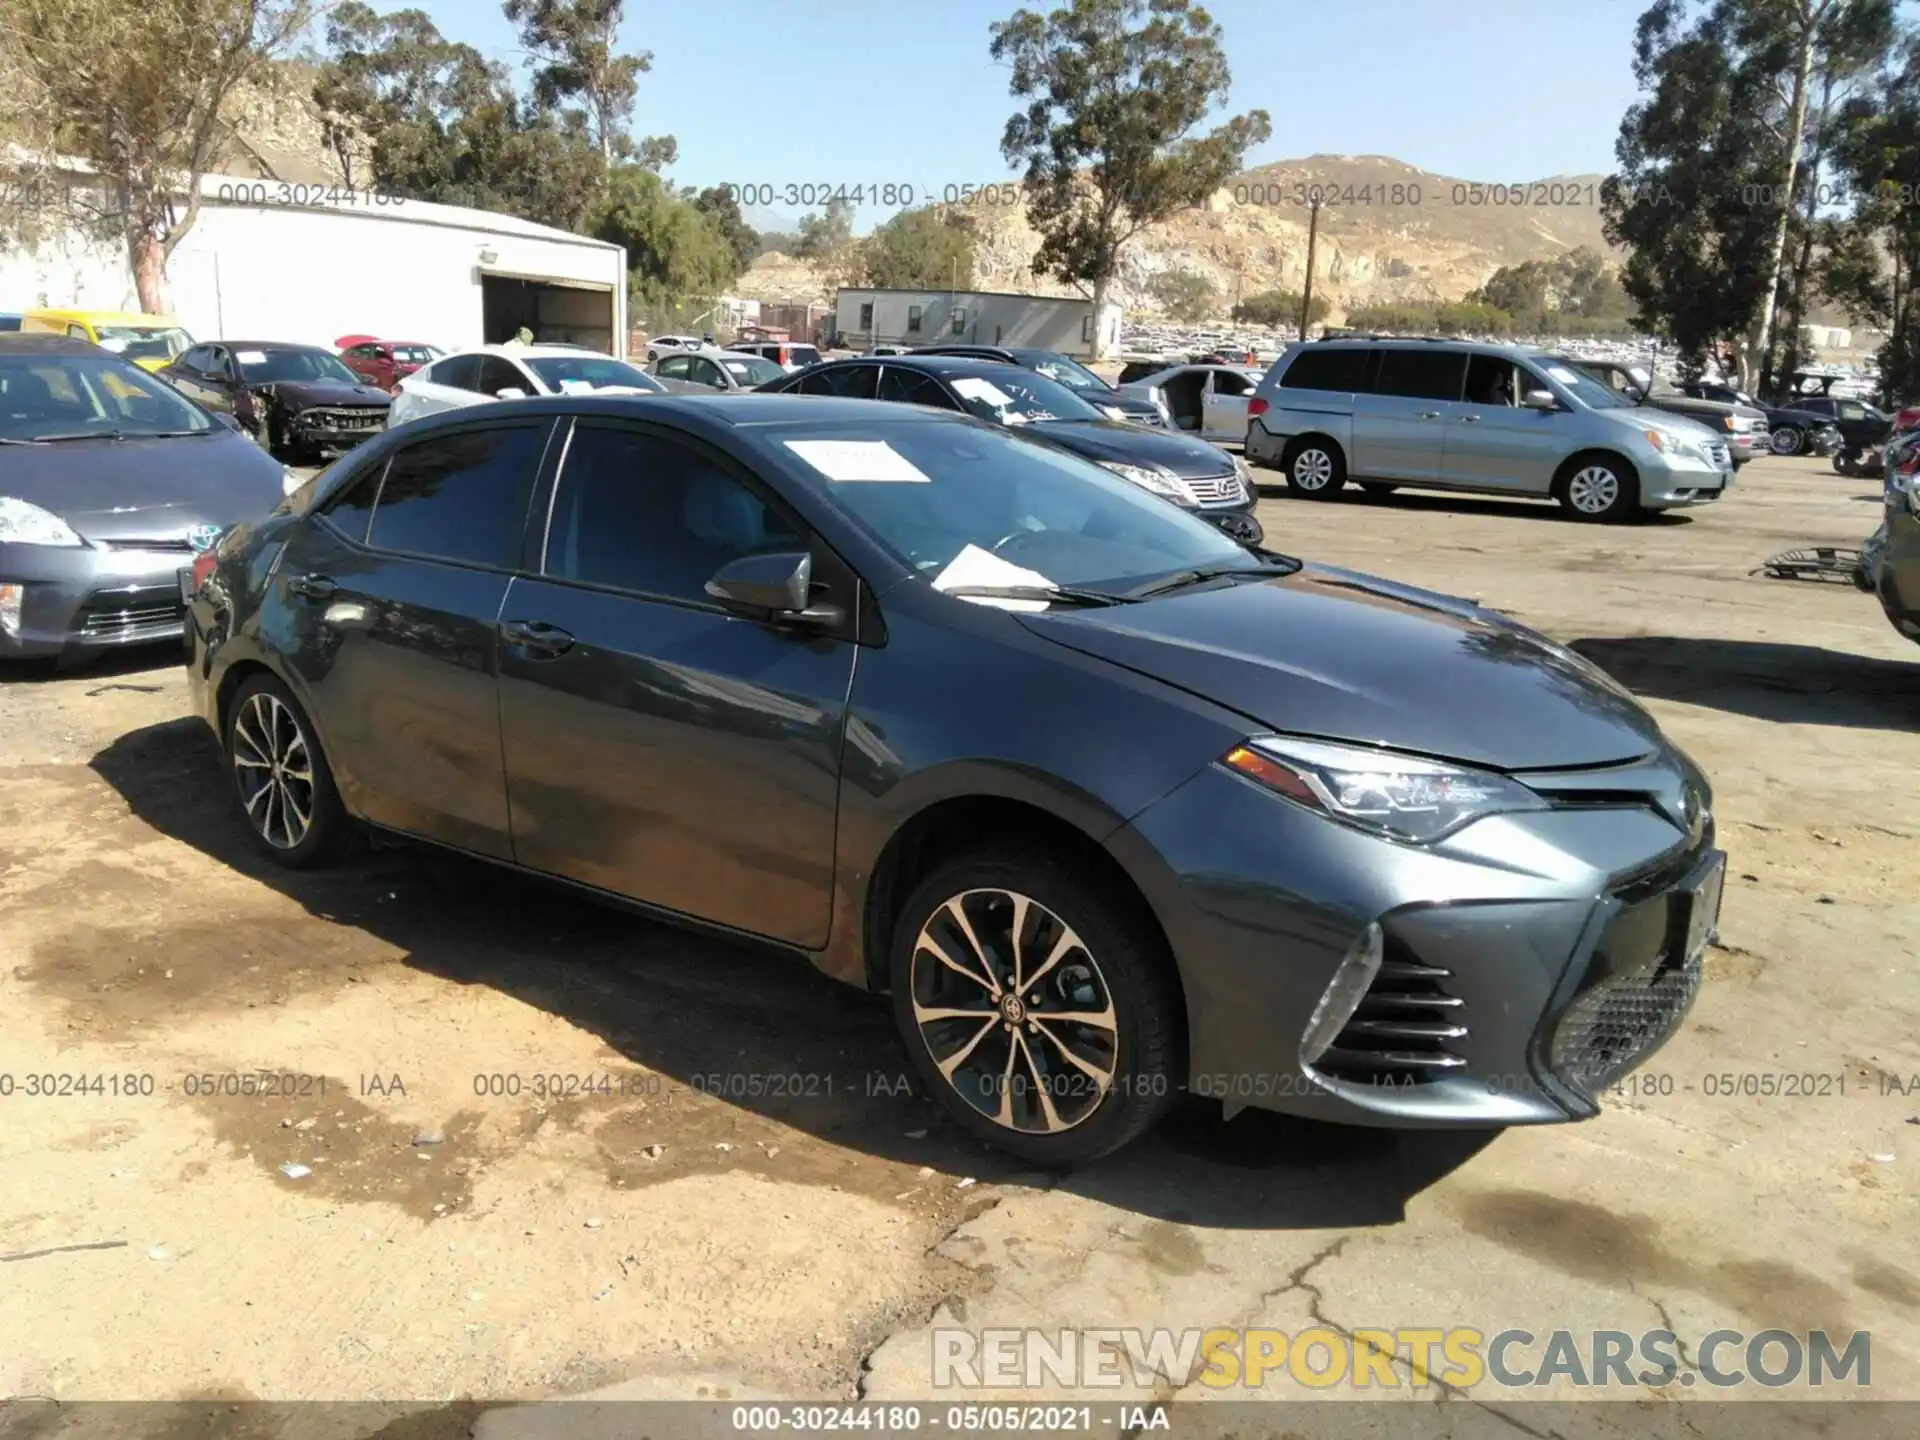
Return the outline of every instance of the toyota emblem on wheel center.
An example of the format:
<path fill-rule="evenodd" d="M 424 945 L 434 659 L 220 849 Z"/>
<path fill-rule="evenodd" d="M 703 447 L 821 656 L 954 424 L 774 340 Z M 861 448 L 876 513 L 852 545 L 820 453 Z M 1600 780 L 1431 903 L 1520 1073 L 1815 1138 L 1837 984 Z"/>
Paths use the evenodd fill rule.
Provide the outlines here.
<path fill-rule="evenodd" d="M 209 524 L 194 526 L 187 533 L 187 541 L 196 553 L 209 549 L 218 539 L 221 533 L 221 527 Z"/>

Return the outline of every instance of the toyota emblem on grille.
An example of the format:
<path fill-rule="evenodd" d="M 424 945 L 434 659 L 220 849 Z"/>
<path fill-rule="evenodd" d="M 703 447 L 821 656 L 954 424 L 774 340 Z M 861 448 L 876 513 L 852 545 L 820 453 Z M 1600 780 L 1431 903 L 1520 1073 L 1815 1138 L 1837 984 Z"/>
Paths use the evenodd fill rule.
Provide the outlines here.
<path fill-rule="evenodd" d="M 207 524 L 193 527 L 187 533 L 187 541 L 196 553 L 207 550 L 217 541 L 221 533 L 221 527 L 215 525 Z"/>

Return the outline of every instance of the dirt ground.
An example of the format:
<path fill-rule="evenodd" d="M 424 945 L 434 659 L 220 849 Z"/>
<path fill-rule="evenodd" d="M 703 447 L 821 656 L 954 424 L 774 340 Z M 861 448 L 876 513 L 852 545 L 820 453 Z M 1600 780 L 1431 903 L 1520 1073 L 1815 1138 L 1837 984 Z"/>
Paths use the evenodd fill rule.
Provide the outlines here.
<path fill-rule="evenodd" d="M 1920 1038 L 1920 654 L 1852 587 L 1759 579 L 1750 570 L 1790 546 L 1858 543 L 1877 522 L 1877 483 L 1840 479 L 1815 462 L 1766 459 L 1716 507 L 1628 529 L 1574 526 L 1546 507 L 1423 496 L 1324 505 L 1269 498 L 1260 513 L 1278 547 L 1480 599 L 1572 643 L 1639 693 L 1712 777 L 1730 872 L 1720 942 L 1690 1024 L 1648 1071 L 1670 1079 L 1584 1125 L 1467 1138 L 1334 1130 L 1249 1112 L 1228 1125 L 1196 1101 L 1131 1152 L 1062 1180 L 1013 1173 L 909 1095 L 885 1007 L 784 960 L 685 936 L 450 857 L 388 849 L 318 875 L 288 876 L 254 860 L 173 650 L 0 680 L 0 1397 L 403 1400 L 430 1406 L 552 1395 L 648 1376 L 669 1394 L 721 1381 L 790 1397 L 926 1397 L 935 1325 L 1508 1326 L 1872 1331 L 1874 1395 L 1920 1399 Z M 1822 1076 L 1811 1095 L 1743 1095 L 1741 1076 Z"/>

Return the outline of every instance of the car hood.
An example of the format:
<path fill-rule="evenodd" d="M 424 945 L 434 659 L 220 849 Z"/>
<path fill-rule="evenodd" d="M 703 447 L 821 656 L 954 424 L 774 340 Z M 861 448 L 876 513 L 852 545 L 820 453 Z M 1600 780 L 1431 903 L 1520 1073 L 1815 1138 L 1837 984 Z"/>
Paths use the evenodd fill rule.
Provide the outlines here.
<path fill-rule="evenodd" d="M 0 492 L 42 507 L 62 517 L 89 541 L 180 538 L 197 525 L 224 526 L 269 514 L 284 498 L 284 470 L 251 439 L 222 427 L 208 436 L 77 441 L 38 446 L 7 447 L 0 473 Z"/>
<path fill-rule="evenodd" d="M 1164 432 L 1157 432 L 1126 422 L 1104 421 L 1050 421 L 1019 427 L 1089 459 L 1143 466 L 1159 464 L 1182 478 L 1218 476 L 1234 471 L 1232 456 L 1202 440 Z"/>
<path fill-rule="evenodd" d="M 1473 603 L 1331 567 L 1309 566 L 1293 575 L 1187 592 L 1131 605 L 1019 615 L 1019 622 L 1051 641 L 1155 678 L 1226 707 L 1273 731 L 1397 749 L 1508 771 L 1570 768 L 1623 762 L 1647 755 L 1663 744 L 1655 721 L 1641 706 L 1588 662 L 1535 633 Z"/>
<path fill-rule="evenodd" d="M 249 385 L 248 389 L 256 393 L 271 393 L 283 401 L 299 407 L 324 406 L 355 406 L 383 408 L 391 404 L 391 396 L 383 389 L 368 384 L 329 380 L 269 381 Z"/>
<path fill-rule="evenodd" d="M 1671 437 L 1697 443 L 1704 438 L 1725 442 L 1728 433 L 1716 423 L 1711 425 L 1664 408 L 1656 402 L 1647 402 L 1610 410 L 1596 410 L 1591 413 L 1638 431 L 1653 429 Z"/>

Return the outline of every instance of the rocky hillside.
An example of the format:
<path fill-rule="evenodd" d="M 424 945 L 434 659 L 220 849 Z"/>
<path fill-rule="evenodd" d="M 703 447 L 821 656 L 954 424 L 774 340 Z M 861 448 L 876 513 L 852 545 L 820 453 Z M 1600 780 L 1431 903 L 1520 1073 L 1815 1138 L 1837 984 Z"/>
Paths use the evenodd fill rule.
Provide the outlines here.
<path fill-rule="evenodd" d="M 1316 287 L 1341 311 L 1353 305 L 1393 300 L 1460 299 L 1500 266 L 1551 257 L 1581 245 L 1607 252 L 1598 206 L 1598 175 L 1560 176 L 1534 182 L 1490 185 L 1431 174 L 1386 157 L 1315 156 L 1251 169 L 1201 207 L 1150 228 L 1132 244 L 1115 296 L 1133 312 L 1153 312 L 1149 283 L 1162 270 L 1188 270 L 1205 276 L 1228 307 L 1236 297 L 1271 289 L 1297 290 L 1304 280 L 1309 215 L 1303 201 L 1314 192 L 1323 197 L 1316 254 Z M 1039 240 L 1020 209 L 976 203 L 969 209 L 979 236 L 974 287 L 1072 295 L 1073 288 L 1035 278 L 1029 268 Z M 823 297 L 832 279 L 784 256 L 766 256 L 740 281 L 739 292 L 749 299 Z"/>

